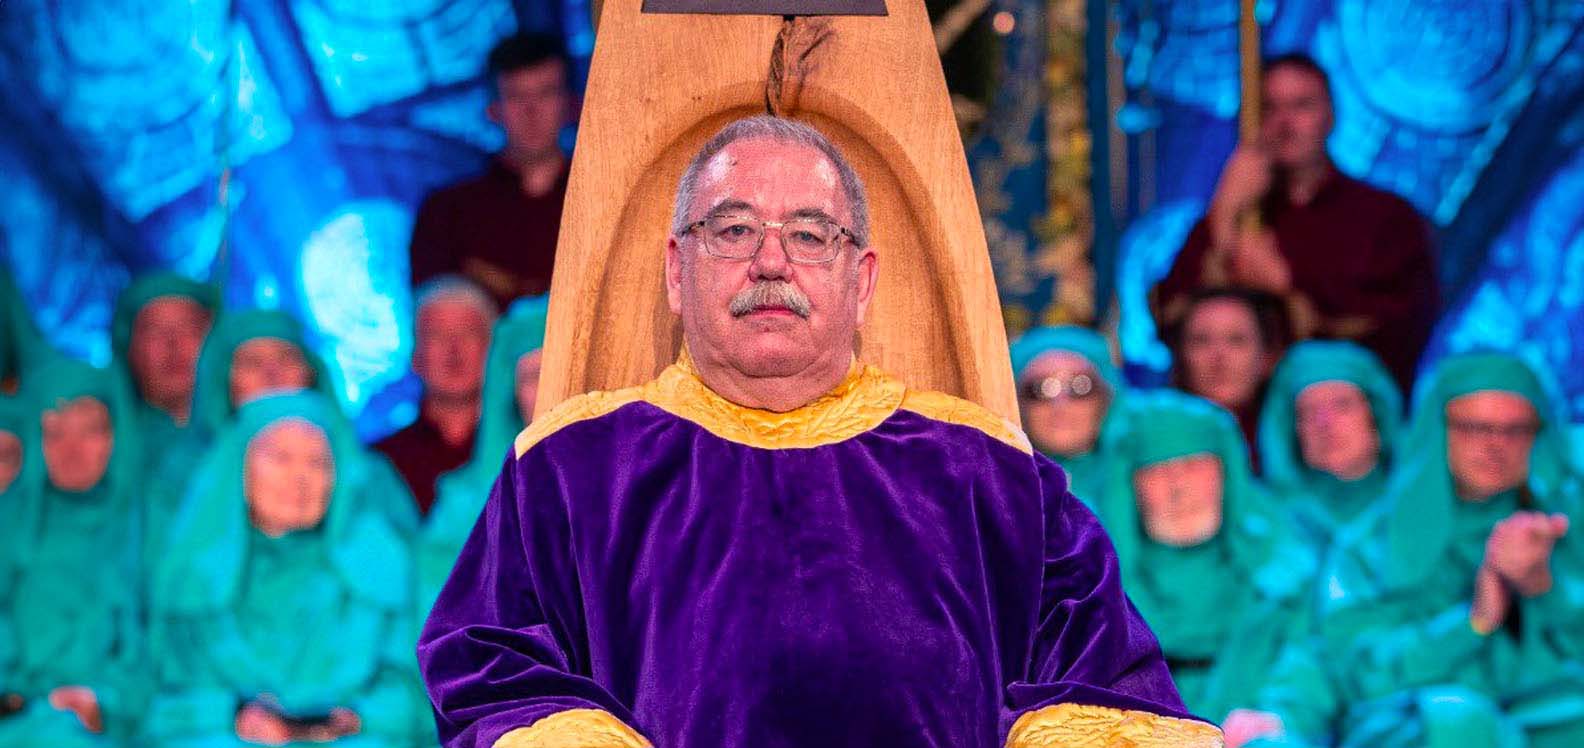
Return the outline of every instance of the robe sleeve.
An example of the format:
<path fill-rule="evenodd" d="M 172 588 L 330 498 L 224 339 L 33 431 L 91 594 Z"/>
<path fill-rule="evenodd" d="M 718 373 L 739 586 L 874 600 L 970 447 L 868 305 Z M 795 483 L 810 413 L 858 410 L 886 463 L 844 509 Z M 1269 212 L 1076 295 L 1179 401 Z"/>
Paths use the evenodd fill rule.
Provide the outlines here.
<path fill-rule="evenodd" d="M 571 566 L 567 522 L 559 478 L 543 457 L 532 451 L 520 458 L 511 458 L 493 487 L 483 513 L 431 611 L 417 647 L 420 668 L 433 705 L 441 741 L 448 748 L 530 748 L 576 744 L 590 748 L 639 748 L 650 744 L 633 730 L 630 710 L 591 677 L 586 659 L 576 655 L 574 642 L 587 641 L 575 571 Z"/>
<path fill-rule="evenodd" d="M 1039 616 L 1024 675 L 1007 688 L 1008 748 L 1029 748 L 1064 745 L 1111 745 L 1209 747 L 1222 745 L 1220 730 L 1187 714 L 1171 678 L 1156 638 L 1123 592 L 1115 550 L 1093 514 L 1069 492 L 1065 475 L 1051 461 L 1038 457 L 1044 489 L 1046 544 Z"/>

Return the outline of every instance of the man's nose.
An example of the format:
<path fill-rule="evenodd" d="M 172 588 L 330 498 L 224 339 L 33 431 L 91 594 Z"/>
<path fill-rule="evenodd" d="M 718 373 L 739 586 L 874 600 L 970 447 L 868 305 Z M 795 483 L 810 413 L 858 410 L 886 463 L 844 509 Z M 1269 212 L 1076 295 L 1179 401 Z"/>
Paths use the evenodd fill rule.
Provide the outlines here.
<path fill-rule="evenodd" d="M 782 240 L 781 232 L 777 230 L 766 230 L 760 248 L 753 258 L 749 269 L 752 277 L 756 279 L 785 279 L 790 265 Z"/>

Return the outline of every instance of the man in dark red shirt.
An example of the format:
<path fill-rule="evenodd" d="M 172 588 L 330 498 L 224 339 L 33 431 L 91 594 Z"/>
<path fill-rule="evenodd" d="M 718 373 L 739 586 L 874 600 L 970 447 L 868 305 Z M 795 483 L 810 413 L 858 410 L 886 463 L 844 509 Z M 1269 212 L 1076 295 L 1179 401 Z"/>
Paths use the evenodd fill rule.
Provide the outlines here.
<path fill-rule="evenodd" d="M 1326 153 L 1326 141 L 1335 122 L 1327 75 L 1310 57 L 1297 54 L 1274 58 L 1264 66 L 1260 142 L 1240 144 L 1224 168 L 1207 214 L 1192 231 L 1168 275 L 1152 291 L 1156 319 L 1166 327 L 1179 322 L 1195 290 L 1236 286 L 1274 294 L 1285 302 L 1296 336 L 1351 339 L 1377 352 L 1406 391 L 1440 310 L 1434 255 L 1425 221 L 1406 200 L 1340 173 Z M 1257 209 L 1259 226 L 1248 226 L 1243 216 Z"/>
<path fill-rule="evenodd" d="M 484 370 L 493 324 L 498 313 L 492 298 L 473 283 L 458 276 L 443 276 L 427 282 L 417 293 L 413 370 L 425 386 L 417 419 L 410 425 L 373 445 L 390 460 L 411 490 L 421 514 L 426 516 L 435 499 L 437 478 L 463 465 L 471 457 L 481 408 Z"/>
<path fill-rule="evenodd" d="M 567 182 L 568 160 L 559 145 L 559 130 L 570 121 L 574 107 L 569 87 L 569 60 L 559 37 L 546 34 L 524 34 L 503 39 L 490 53 L 488 67 L 497 95 L 489 106 L 488 115 L 505 130 L 507 143 L 482 176 L 433 192 L 419 209 L 410 247 L 412 277 L 415 285 L 442 274 L 464 275 L 487 290 L 501 309 L 520 296 L 545 294 L 549 287 Z"/>

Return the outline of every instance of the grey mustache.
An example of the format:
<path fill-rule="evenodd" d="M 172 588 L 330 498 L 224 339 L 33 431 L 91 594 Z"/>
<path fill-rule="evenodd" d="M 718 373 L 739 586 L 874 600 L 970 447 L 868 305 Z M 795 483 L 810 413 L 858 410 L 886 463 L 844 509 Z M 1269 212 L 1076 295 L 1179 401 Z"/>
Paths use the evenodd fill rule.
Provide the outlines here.
<path fill-rule="evenodd" d="M 771 280 L 758 282 L 734 296 L 730 303 L 729 310 L 733 317 L 740 317 L 762 308 L 771 307 L 784 308 L 807 320 L 811 312 L 810 301 L 791 282 Z"/>

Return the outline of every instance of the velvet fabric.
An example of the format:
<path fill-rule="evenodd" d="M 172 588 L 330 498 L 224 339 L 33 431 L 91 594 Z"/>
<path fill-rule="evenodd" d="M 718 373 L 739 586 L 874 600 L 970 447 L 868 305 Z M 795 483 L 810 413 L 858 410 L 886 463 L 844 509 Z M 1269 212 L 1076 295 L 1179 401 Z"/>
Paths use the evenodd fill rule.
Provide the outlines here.
<path fill-rule="evenodd" d="M 818 447 L 783 448 L 734 442 L 641 398 L 563 426 L 537 442 L 519 441 L 425 626 L 418 653 L 445 746 L 486 748 L 505 733 L 566 709 L 607 710 L 662 748 L 759 748 L 851 746 L 989 748 L 1002 745 L 1015 718 L 1027 711 L 1066 701 L 1187 718 L 1154 637 L 1123 594 L 1115 553 L 1095 518 L 1069 491 L 1057 465 L 974 428 L 897 407 L 865 431 Z"/>

